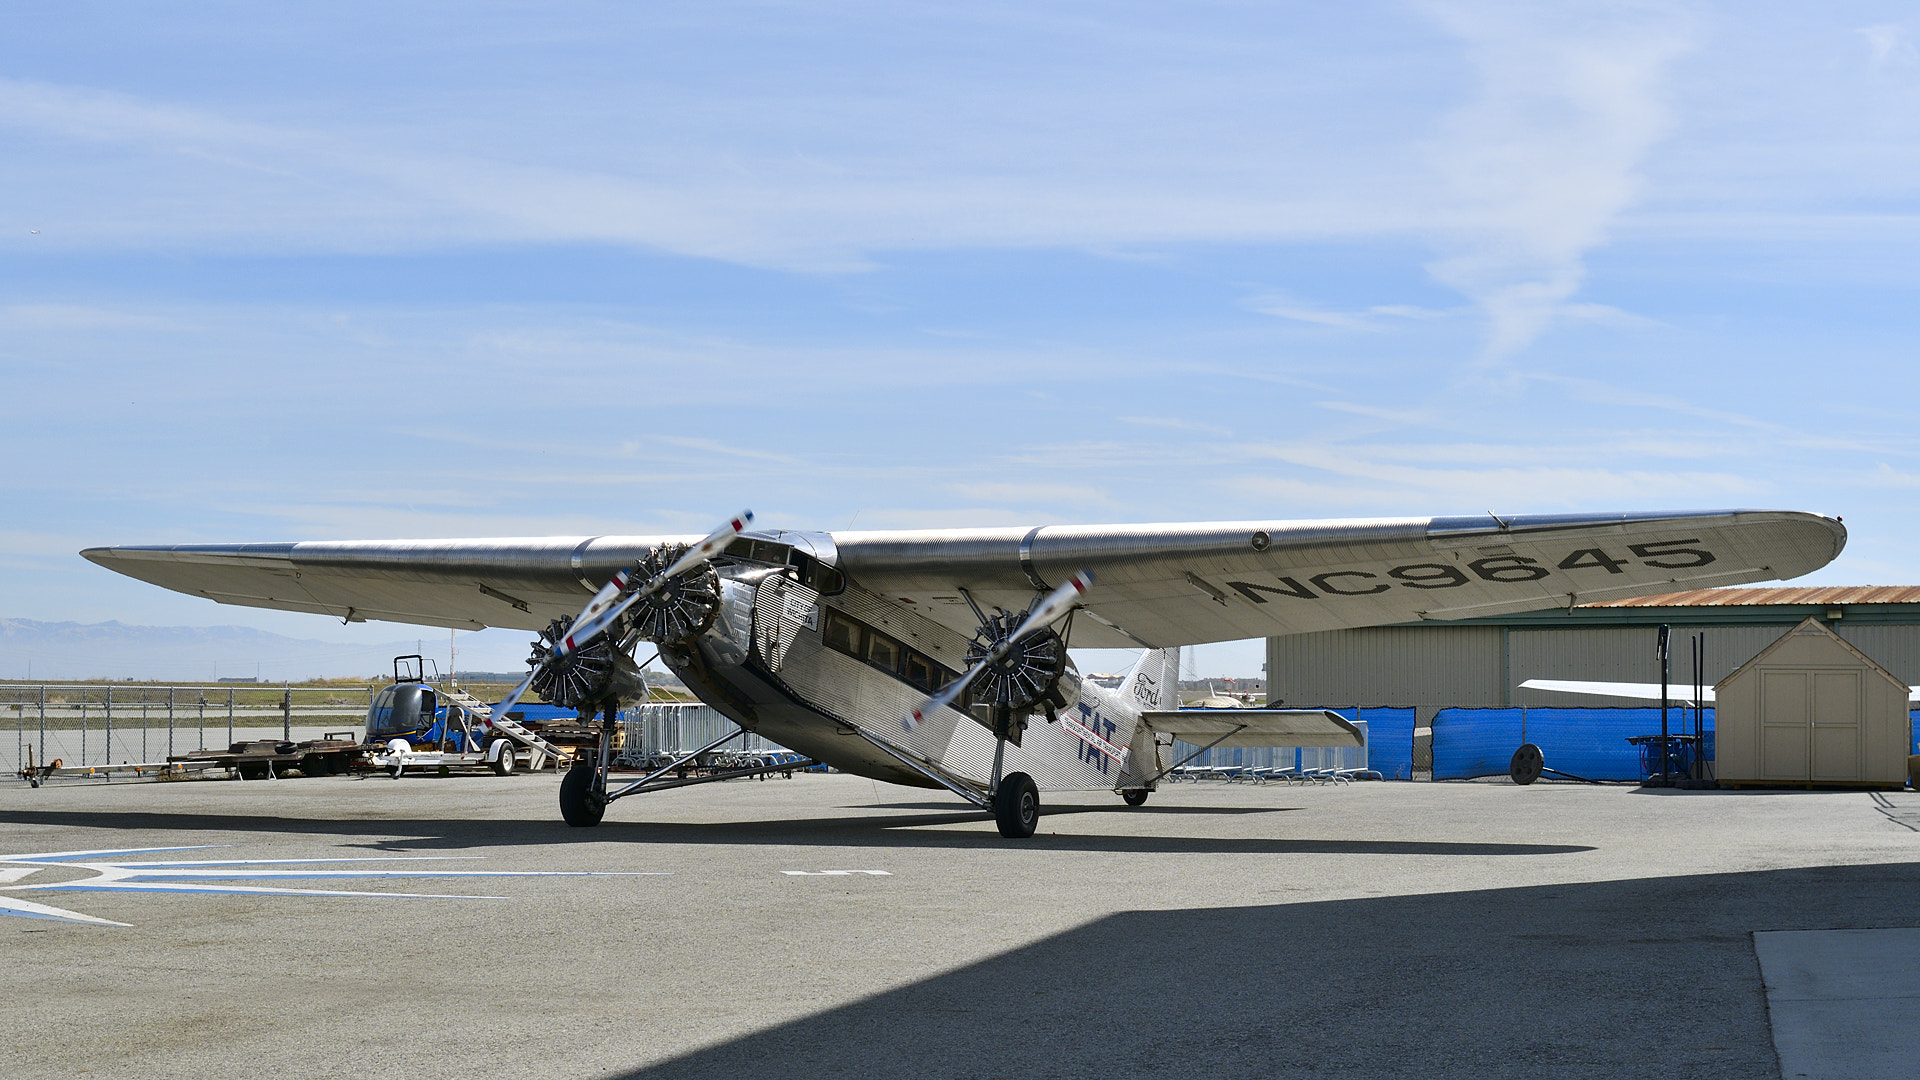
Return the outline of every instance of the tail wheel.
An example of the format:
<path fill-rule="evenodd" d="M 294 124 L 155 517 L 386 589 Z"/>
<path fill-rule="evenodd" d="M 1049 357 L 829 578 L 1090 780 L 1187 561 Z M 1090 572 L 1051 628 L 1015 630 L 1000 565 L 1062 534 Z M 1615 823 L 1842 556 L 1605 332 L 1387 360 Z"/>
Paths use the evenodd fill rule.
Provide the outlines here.
<path fill-rule="evenodd" d="M 575 827 L 591 827 L 599 824 L 604 815 L 606 803 L 596 788 L 596 768 L 591 762 L 584 762 L 571 767 L 562 780 L 559 793 L 559 799 L 562 816 L 569 825 Z"/>
<path fill-rule="evenodd" d="M 1143 805 L 1147 800 L 1149 792 L 1146 788 L 1123 791 L 1122 796 L 1126 805 L 1136 807 Z"/>
<path fill-rule="evenodd" d="M 1017 772 L 1002 778 L 994 797 L 994 809 L 999 831 L 1005 838 L 1026 838 L 1032 836 L 1037 827 L 1040 812 L 1038 787 L 1029 775 Z"/>

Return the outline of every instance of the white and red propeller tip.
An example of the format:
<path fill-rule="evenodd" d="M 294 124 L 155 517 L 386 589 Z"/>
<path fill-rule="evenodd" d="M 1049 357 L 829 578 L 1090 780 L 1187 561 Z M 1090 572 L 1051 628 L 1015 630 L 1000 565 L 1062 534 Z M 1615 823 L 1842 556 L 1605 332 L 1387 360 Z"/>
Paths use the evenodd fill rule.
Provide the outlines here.
<path fill-rule="evenodd" d="M 1083 568 L 1048 595 L 1008 637 L 998 644 L 976 665 L 913 711 L 903 723 L 907 731 L 923 722 L 925 717 L 950 704 L 961 695 L 982 670 L 1004 658 L 1014 643 L 1051 624 L 1073 608 L 1092 586 L 1095 577 L 1091 571 Z"/>
<path fill-rule="evenodd" d="M 705 563 L 748 527 L 754 519 L 751 510 L 745 510 L 691 548 L 654 581 L 664 582 L 697 565 Z M 651 581 L 648 587 L 655 587 Z"/>
<path fill-rule="evenodd" d="M 651 579 L 624 600 L 615 605 L 614 600 L 625 587 L 625 575 L 615 575 L 621 583 L 617 589 L 612 581 L 601 590 L 576 619 L 565 639 L 555 645 L 555 656 L 567 655 L 605 629 L 638 600 L 654 593 L 675 577 L 692 568 L 707 562 L 745 529 L 753 519 L 752 511 L 743 511 L 692 547 L 669 567 Z"/>

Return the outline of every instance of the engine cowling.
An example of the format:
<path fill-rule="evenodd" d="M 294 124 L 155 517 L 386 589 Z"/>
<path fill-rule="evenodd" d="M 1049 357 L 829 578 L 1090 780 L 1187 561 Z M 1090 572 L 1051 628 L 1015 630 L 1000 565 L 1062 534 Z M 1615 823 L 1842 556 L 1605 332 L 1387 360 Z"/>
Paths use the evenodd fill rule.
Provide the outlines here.
<path fill-rule="evenodd" d="M 616 701 L 644 701 L 648 693 L 644 678 L 631 657 L 617 648 L 608 635 L 602 635 L 586 645 L 559 657 L 554 657 L 554 643 L 564 639 L 573 621 L 570 616 L 552 621 L 535 643 L 529 661 L 535 672 L 530 689 L 545 701 L 563 708 L 585 711 Z"/>

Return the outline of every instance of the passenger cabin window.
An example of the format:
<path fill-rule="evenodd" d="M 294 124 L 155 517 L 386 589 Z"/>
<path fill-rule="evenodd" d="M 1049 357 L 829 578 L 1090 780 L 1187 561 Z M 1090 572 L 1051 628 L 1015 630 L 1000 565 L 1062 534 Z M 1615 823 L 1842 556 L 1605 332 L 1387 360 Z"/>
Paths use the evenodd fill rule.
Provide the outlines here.
<path fill-rule="evenodd" d="M 958 676 L 925 655 L 907 647 L 896 639 L 836 610 L 827 609 L 822 639 L 827 647 L 867 663 L 922 689 L 934 692 Z"/>
<path fill-rule="evenodd" d="M 866 660 L 876 666 L 896 674 L 901 673 L 902 646 L 896 641 L 875 631 L 867 630 L 867 641 Z"/>
<path fill-rule="evenodd" d="M 835 611 L 829 610 L 826 617 L 825 642 L 828 648 L 857 657 L 861 657 L 861 624 Z"/>

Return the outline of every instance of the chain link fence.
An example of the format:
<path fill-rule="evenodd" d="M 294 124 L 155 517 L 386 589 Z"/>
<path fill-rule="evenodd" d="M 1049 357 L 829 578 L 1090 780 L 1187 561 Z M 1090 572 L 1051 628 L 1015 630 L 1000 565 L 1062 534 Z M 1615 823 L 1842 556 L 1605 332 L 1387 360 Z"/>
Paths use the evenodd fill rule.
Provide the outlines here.
<path fill-rule="evenodd" d="M 169 756 L 201 749 L 223 749 L 235 742 L 253 739 L 317 739 L 330 732 L 349 732 L 359 740 L 375 686 L 277 687 L 256 685 L 173 686 L 0 683 L 0 733 L 11 728 L 12 740 L 0 736 L 0 755 L 7 776 L 16 776 L 29 760 L 43 766 L 58 758 L 67 767 L 98 767 L 112 764 L 164 762 Z"/>

